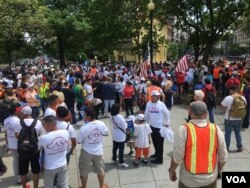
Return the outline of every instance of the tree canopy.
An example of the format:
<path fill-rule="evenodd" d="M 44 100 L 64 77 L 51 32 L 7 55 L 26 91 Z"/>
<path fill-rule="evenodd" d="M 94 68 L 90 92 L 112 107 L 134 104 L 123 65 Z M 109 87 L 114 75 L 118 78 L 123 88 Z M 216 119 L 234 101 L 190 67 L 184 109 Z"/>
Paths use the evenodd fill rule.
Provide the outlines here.
<path fill-rule="evenodd" d="M 120 48 L 138 55 L 138 60 L 142 55 L 144 49 L 148 47 L 150 25 L 149 12 L 147 6 L 150 0 L 105 0 L 28 0 L 0 0 L 0 61 L 11 63 L 15 56 L 17 58 L 29 56 L 33 57 L 42 52 L 60 59 L 61 66 L 64 66 L 66 60 L 74 60 L 83 61 L 86 57 L 91 58 L 95 56 L 102 60 L 106 60 L 112 58 L 113 51 Z M 154 0 L 155 5 L 153 34 L 154 42 L 154 52 L 161 45 L 166 43 L 166 38 L 160 34 L 160 30 L 165 26 L 169 17 L 174 17 L 176 21 L 175 27 L 188 34 L 188 44 L 192 45 L 195 52 L 196 59 L 201 53 L 205 62 L 206 62 L 214 44 L 223 37 L 227 36 L 247 12 L 249 12 L 249 4 L 250 0 L 198 0 Z M 175 45 L 170 46 L 173 57 L 176 58 L 175 50 Z M 122 45 L 128 42 L 131 46 Z"/>
<path fill-rule="evenodd" d="M 196 59 L 198 59 L 197 56 L 203 53 L 203 61 L 206 62 L 211 52 L 213 45 L 234 28 L 238 23 L 237 21 L 243 16 L 245 12 L 249 7 L 249 0 L 198 0 L 179 0 L 177 3 L 176 0 L 167 0 L 166 2 L 167 14 L 171 15 L 176 16 L 176 27 L 183 31 L 187 32 L 190 37 L 189 40 L 190 44 L 192 44 L 194 49 L 196 52 Z"/>

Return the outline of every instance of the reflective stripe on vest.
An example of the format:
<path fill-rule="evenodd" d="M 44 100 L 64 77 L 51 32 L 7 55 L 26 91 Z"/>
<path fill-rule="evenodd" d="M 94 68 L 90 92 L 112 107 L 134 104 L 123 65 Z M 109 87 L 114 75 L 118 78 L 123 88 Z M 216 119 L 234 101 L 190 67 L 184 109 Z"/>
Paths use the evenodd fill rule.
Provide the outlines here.
<path fill-rule="evenodd" d="M 213 124 L 208 123 L 206 127 L 200 127 L 196 126 L 192 123 L 188 123 L 187 125 L 186 123 L 187 131 L 187 136 L 185 152 L 185 166 L 187 170 L 188 171 L 193 174 L 209 174 L 213 172 L 215 168 L 217 161 L 217 154 L 218 142 L 216 126 Z"/>
<path fill-rule="evenodd" d="M 149 87 L 148 86 L 147 95 L 147 100 L 150 101 L 151 101 L 151 92 L 155 90 L 158 90 L 156 91 L 160 92 L 160 87 L 153 85 Z"/>

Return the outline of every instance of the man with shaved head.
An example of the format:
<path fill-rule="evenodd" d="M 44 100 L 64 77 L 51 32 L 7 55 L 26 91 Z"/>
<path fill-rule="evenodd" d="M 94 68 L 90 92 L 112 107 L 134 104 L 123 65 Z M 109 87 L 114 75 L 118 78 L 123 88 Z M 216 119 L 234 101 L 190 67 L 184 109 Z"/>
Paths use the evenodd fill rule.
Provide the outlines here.
<path fill-rule="evenodd" d="M 190 122 L 180 126 L 176 135 L 175 133 L 174 149 L 169 170 L 169 176 L 172 182 L 177 180 L 176 169 L 180 164 L 180 169 L 179 188 L 189 188 L 194 187 L 213 188 L 217 188 L 217 177 L 218 173 L 221 173 L 223 167 L 226 161 L 228 154 L 225 141 L 224 136 L 220 128 L 216 125 L 211 123 L 206 119 L 207 115 L 207 107 L 205 103 L 201 101 L 195 101 L 190 104 L 190 108 L 189 113 L 191 117 Z"/>

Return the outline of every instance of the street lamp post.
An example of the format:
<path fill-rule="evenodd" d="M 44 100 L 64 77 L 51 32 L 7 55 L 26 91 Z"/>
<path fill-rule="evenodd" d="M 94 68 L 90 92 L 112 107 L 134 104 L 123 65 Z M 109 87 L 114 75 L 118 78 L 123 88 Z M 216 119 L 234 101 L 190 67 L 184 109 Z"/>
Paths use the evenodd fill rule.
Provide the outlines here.
<path fill-rule="evenodd" d="M 150 1 L 148 5 L 148 10 L 150 14 L 150 64 L 152 73 L 154 74 L 153 59 L 153 14 L 155 7 L 155 5 L 153 1 L 151 0 Z"/>

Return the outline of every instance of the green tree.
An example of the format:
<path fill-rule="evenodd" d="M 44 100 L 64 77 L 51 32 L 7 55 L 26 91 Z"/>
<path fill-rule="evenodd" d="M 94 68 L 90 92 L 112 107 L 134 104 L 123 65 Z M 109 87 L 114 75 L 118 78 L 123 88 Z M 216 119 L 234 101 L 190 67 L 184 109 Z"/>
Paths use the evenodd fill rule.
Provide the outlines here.
<path fill-rule="evenodd" d="M 181 0 L 177 2 L 174 0 L 167 0 L 166 3 L 167 14 L 176 16 L 177 20 L 176 25 L 179 29 L 188 33 L 191 39 L 189 40 L 193 46 L 195 45 L 197 49 L 193 49 L 198 52 L 203 53 L 203 61 L 206 63 L 213 47 L 214 43 L 218 41 L 223 36 L 232 29 L 237 23 L 237 22 L 249 7 L 249 0 L 198 0 Z"/>
<path fill-rule="evenodd" d="M 149 20 L 149 13 L 147 7 L 149 0 L 129 0 L 125 1 L 121 0 L 92 0 L 94 1 L 89 1 L 88 5 L 85 7 L 90 25 L 91 25 L 91 36 L 92 51 L 98 51 L 99 55 L 103 53 L 103 56 L 112 56 L 114 50 L 118 49 L 122 49 L 128 51 L 133 52 L 138 55 L 139 59 L 142 56 L 143 50 L 147 48 L 147 45 L 149 41 L 149 29 L 150 25 Z M 153 2 L 157 3 L 156 4 L 155 16 L 159 21 L 159 23 L 154 25 L 154 41 L 155 50 L 156 51 L 158 46 L 163 43 L 166 42 L 164 37 L 160 35 L 158 31 L 160 30 L 165 23 L 159 14 L 162 10 L 161 6 L 162 2 L 163 1 L 157 0 Z M 130 47 L 127 45 L 130 40 Z M 131 44 L 131 40 L 135 44 Z"/>
<path fill-rule="evenodd" d="M 88 5 L 85 6 L 86 14 L 88 21 L 91 26 L 90 37 L 90 47 L 89 52 L 93 57 L 94 52 L 98 52 L 98 57 L 104 60 L 113 55 L 113 51 L 117 48 L 121 40 L 129 37 L 130 31 L 129 25 L 127 23 L 130 16 L 125 10 L 128 2 L 121 0 L 105 0 L 107 1 L 99 0 L 92 0 L 94 1 L 89 1 Z"/>
<path fill-rule="evenodd" d="M 233 56 L 237 56 L 242 55 L 246 53 L 247 53 L 247 51 L 248 47 L 242 47 L 238 44 L 232 44 L 229 48 L 229 54 Z"/>
<path fill-rule="evenodd" d="M 178 44 L 174 42 L 172 43 L 168 46 L 168 55 L 169 59 L 174 60 L 178 60 Z"/>
<path fill-rule="evenodd" d="M 32 0 L 28 1 L 24 0 L 0 0 L 0 43 L 1 55 L 0 59 L 5 62 L 8 62 L 9 65 L 11 65 L 12 57 L 12 53 L 21 49 L 22 48 L 30 46 L 28 43 L 29 38 L 26 38 L 32 35 L 36 31 L 38 27 L 40 22 L 38 18 L 40 15 L 38 9 L 38 4 L 36 0 Z"/>
<path fill-rule="evenodd" d="M 87 41 L 89 26 L 88 22 L 87 22 L 85 13 L 84 9 L 85 1 L 83 0 L 40 0 L 40 5 L 47 7 L 44 11 L 45 16 L 48 29 L 53 32 L 50 33 L 50 39 L 46 44 L 48 50 L 52 44 L 55 48 L 55 43 L 56 43 L 61 66 L 65 66 L 66 56 L 77 59 L 77 54 L 82 51 L 83 51 L 86 45 L 85 41 Z"/>
<path fill-rule="evenodd" d="M 127 8 L 127 12 L 130 12 L 131 15 L 133 15 L 133 19 L 130 19 L 129 22 L 131 34 L 130 33 L 131 38 L 134 40 L 135 46 L 131 49 L 137 54 L 139 61 L 145 50 L 147 50 L 150 39 L 150 14 L 148 10 L 148 6 L 149 0 L 143 0 L 141 1 L 138 0 L 134 1 L 128 1 L 129 6 Z M 165 45 L 167 48 L 166 43 L 167 45 L 166 37 L 160 32 L 166 24 L 166 20 L 164 14 L 164 12 L 163 1 L 159 0 L 154 0 L 155 5 L 155 9 L 153 12 L 153 17 L 154 21 L 153 28 L 153 51 L 157 53 L 158 47 L 161 45 Z"/>

